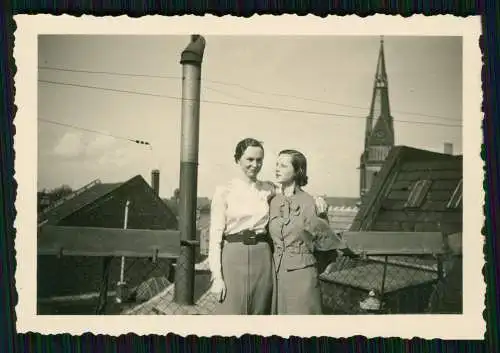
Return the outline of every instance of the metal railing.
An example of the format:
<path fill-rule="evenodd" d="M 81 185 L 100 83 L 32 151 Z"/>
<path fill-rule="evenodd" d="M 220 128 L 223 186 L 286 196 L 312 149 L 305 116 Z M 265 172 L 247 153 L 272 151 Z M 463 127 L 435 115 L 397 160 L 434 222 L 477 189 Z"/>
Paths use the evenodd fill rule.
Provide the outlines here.
<path fill-rule="evenodd" d="M 84 236 L 102 238 L 102 234 L 93 229 L 54 229 L 45 225 L 45 235 L 52 234 L 52 247 L 45 246 L 43 232 L 39 246 L 39 269 L 51 272 L 51 268 L 46 262 L 52 262 L 52 268 L 64 269 L 73 275 L 65 280 L 88 285 L 85 289 L 75 289 L 81 296 L 75 295 L 72 302 L 86 302 L 87 306 L 74 305 L 72 313 L 67 307 L 72 301 L 67 299 L 65 313 L 80 314 L 172 315 L 199 315 L 214 314 L 217 303 L 216 298 L 209 293 L 210 277 L 206 256 L 208 231 L 202 230 L 198 240 L 188 243 L 195 255 L 190 262 L 182 262 L 184 258 L 178 257 L 180 242 L 178 231 L 110 230 L 99 230 L 111 237 L 97 252 L 89 252 L 88 242 L 77 243 Z M 351 257 L 334 254 L 318 262 L 324 314 L 401 314 L 437 312 L 461 312 L 461 254 L 451 254 L 441 233 L 412 233 L 346 232 L 343 236 L 355 255 Z M 174 274 L 187 265 L 194 274 L 192 292 L 187 294 L 193 298 L 193 305 L 186 305 L 175 300 L 175 287 L 183 278 Z M 54 246 L 55 235 L 59 230 L 59 239 L 72 230 L 72 245 L 77 251 L 61 240 Z M 141 236 L 142 240 L 127 246 L 128 240 Z M 82 299 L 82 293 L 93 292 L 92 299 Z M 48 309 L 50 300 L 39 301 L 40 306 Z M 125 269 L 121 268 L 121 256 L 127 256 Z M 59 276 L 58 283 L 70 288 L 63 277 Z M 53 297 L 52 307 L 64 306 Z M 126 289 L 119 289 L 118 282 L 126 282 Z"/>

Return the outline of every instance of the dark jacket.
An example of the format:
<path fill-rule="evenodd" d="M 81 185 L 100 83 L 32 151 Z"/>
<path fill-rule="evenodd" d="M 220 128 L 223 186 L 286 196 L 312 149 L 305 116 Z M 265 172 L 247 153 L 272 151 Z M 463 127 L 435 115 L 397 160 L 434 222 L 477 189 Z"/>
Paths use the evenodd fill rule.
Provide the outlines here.
<path fill-rule="evenodd" d="M 317 251 L 327 251 L 344 247 L 341 241 L 330 229 L 328 223 L 323 220 L 316 215 L 316 208 L 314 198 L 304 191 L 297 189 L 294 195 L 287 197 L 283 195 L 276 195 L 272 200 L 270 204 L 270 211 L 269 232 L 273 241 L 276 270 L 279 270 L 280 266 L 284 266 L 286 270 L 294 270 L 316 265 L 317 260 L 314 254 Z"/>

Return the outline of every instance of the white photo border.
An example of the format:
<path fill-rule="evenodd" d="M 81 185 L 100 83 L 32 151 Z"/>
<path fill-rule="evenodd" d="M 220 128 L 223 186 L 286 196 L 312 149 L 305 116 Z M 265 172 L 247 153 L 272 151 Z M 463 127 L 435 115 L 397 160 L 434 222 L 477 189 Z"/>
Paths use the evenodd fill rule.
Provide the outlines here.
<path fill-rule="evenodd" d="M 14 122 L 16 129 L 14 141 L 15 155 L 15 178 L 18 184 L 15 206 L 17 211 L 15 247 L 17 264 L 15 278 L 19 301 L 16 307 L 18 333 L 36 332 L 43 334 L 69 333 L 77 336 L 87 332 L 117 336 L 129 333 L 142 335 L 174 333 L 183 336 L 191 335 L 206 336 L 240 336 L 244 334 L 312 337 L 316 336 L 345 337 L 360 335 L 367 337 L 390 337 L 435 339 L 484 339 L 486 324 L 482 314 L 485 308 L 485 285 L 482 269 L 485 264 L 483 251 L 484 237 L 481 232 L 484 221 L 483 161 L 480 156 L 482 140 L 482 99 L 481 78 L 482 58 L 479 42 L 481 24 L 479 15 L 463 18 L 450 15 L 431 16 L 415 15 L 410 17 L 378 15 L 364 18 L 356 16 L 330 16 L 323 18 L 311 15 L 300 17 L 295 15 L 239 17 L 193 16 L 148 16 L 136 19 L 125 16 L 114 17 L 33 15 L 15 15 L 16 25 L 14 55 L 17 71 L 15 78 L 16 91 L 15 102 L 18 109 Z M 158 316 L 42 316 L 36 315 L 36 248 L 37 226 L 36 218 L 37 172 L 37 78 L 38 39 L 39 34 L 103 34 L 172 35 L 179 34 L 226 35 L 350 35 L 461 36 L 463 40 L 463 124 L 464 198 L 463 247 L 463 315 L 427 315 L 299 316 L 178 316 L 174 317 Z"/>

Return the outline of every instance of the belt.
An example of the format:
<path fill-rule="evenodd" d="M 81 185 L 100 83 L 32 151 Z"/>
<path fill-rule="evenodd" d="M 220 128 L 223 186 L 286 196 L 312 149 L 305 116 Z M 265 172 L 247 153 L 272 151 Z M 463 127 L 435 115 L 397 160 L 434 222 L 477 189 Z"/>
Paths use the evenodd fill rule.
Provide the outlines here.
<path fill-rule="evenodd" d="M 276 254 L 281 254 L 286 252 L 292 254 L 310 254 L 311 252 L 307 247 L 305 244 L 301 244 L 296 242 L 289 244 L 276 243 L 275 242 L 274 247 Z"/>
<path fill-rule="evenodd" d="M 245 245 L 255 245 L 261 242 L 269 242 L 269 238 L 267 233 L 258 233 L 248 230 L 246 230 L 241 232 L 227 235 L 228 234 L 224 235 L 223 239 L 230 243 L 235 243 L 237 242 L 242 243 Z"/>

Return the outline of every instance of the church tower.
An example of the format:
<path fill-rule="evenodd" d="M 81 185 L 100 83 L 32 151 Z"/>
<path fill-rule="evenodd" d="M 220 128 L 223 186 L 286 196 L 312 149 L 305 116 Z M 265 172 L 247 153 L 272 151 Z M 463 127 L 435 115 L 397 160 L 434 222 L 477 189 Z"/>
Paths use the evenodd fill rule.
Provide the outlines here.
<path fill-rule="evenodd" d="M 366 126 L 364 146 L 364 150 L 360 159 L 360 196 L 363 197 L 368 191 L 372 185 L 375 177 L 382 167 L 391 149 L 394 145 L 394 137 L 393 118 L 390 112 L 388 85 L 388 81 L 385 63 L 384 48 L 384 41 L 382 36 L 380 43 L 380 48 L 373 89 L 373 94 L 369 114 L 366 120 Z"/>

